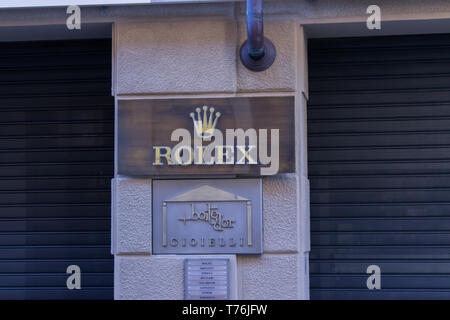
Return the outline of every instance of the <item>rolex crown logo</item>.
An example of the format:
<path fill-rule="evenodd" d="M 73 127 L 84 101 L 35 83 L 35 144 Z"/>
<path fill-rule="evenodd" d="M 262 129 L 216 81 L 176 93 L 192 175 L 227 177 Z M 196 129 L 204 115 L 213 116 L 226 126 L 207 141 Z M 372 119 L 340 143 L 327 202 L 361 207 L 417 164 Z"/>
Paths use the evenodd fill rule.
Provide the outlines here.
<path fill-rule="evenodd" d="M 212 106 L 208 111 L 208 106 L 203 106 L 203 108 L 197 107 L 195 110 L 196 114 L 193 112 L 190 113 L 190 117 L 192 118 L 196 135 L 201 138 L 209 138 L 212 136 L 218 120 L 222 114 L 219 112 L 214 113 L 215 110 Z M 201 109 L 203 109 L 203 114 L 201 114 Z"/>

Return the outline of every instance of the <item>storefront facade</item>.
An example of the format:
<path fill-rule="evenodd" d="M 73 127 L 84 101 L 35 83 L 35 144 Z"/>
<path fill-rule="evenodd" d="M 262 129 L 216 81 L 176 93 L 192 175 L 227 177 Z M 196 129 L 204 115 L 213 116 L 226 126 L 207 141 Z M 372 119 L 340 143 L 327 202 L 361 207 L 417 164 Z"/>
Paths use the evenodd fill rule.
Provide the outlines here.
<path fill-rule="evenodd" d="M 43 47 L 54 52 L 93 52 L 98 45 L 97 59 L 87 53 L 78 63 L 79 55 L 54 63 L 52 71 L 65 64 L 74 74 L 74 82 L 65 77 L 58 97 L 64 95 L 65 110 L 83 105 L 72 96 L 94 96 L 98 99 L 78 115 L 65 114 L 54 118 L 50 122 L 75 119 L 78 124 L 91 121 L 84 115 L 91 114 L 101 126 L 77 128 L 76 137 L 87 141 L 67 141 L 68 146 L 79 146 L 84 153 L 67 160 L 52 160 L 53 164 L 63 162 L 68 181 L 80 176 L 112 177 L 110 191 L 104 181 L 91 181 L 89 196 L 73 191 L 87 189 L 83 181 L 72 187 L 55 185 L 53 190 L 66 190 L 68 194 L 59 203 L 73 204 L 77 198 L 85 206 L 53 216 L 47 212 L 34 216 L 28 208 L 18 223 L 23 225 L 47 219 L 54 223 L 65 217 L 80 222 L 80 228 L 72 230 L 60 224 L 54 229 L 19 228 L 23 253 L 6 253 L 11 240 L 4 240 L 5 251 L 4 272 L 9 274 L 0 278 L 1 289 L 14 288 L 15 298 L 53 297 L 48 288 L 58 288 L 64 298 L 181 299 L 185 297 L 185 260 L 192 258 L 229 259 L 229 299 L 449 298 L 450 281 L 447 275 L 450 215 L 445 211 L 448 197 L 445 117 L 450 115 L 446 82 L 450 4 L 445 1 L 380 1 L 376 4 L 381 8 L 381 29 L 369 30 L 367 7 L 373 3 L 362 1 L 264 1 L 264 32 L 275 46 L 277 54 L 273 65 L 264 72 L 251 72 L 240 62 L 239 49 L 247 38 L 245 2 L 198 1 L 192 3 L 169 1 L 145 5 L 81 6 L 81 30 L 67 30 L 65 7 L 8 8 L 0 11 L 0 39 L 14 56 L 21 41 L 45 42 L 51 40 L 66 41 L 65 46 Z M 292 101 L 292 130 L 288 130 L 290 161 L 279 174 L 268 175 L 205 171 L 200 167 L 191 172 L 146 172 L 123 167 L 126 147 L 133 143 L 133 137 L 123 140 L 119 131 L 125 106 L 142 103 L 172 106 L 175 101 L 192 102 L 191 109 L 204 103 L 258 98 L 267 101 Z M 260 224 L 254 219 L 261 248 L 250 253 L 225 254 L 197 251 L 183 253 L 181 242 L 174 254 L 156 246 L 155 231 L 162 240 L 159 217 L 163 213 L 155 204 L 156 199 L 177 202 L 187 181 L 200 188 L 205 181 L 221 190 L 237 190 L 242 201 L 261 202 L 252 213 L 261 216 Z M 35 242 L 33 232 L 70 232 L 91 231 L 92 241 L 47 239 Z M 66 265 L 81 263 L 82 289 L 66 289 Z M 382 290 L 369 290 L 366 285 L 369 265 L 381 266 Z M 7 263 L 21 259 L 20 273 L 24 283 L 8 284 L 16 268 Z M 110 194 L 111 217 L 90 208 L 104 204 Z M 60 280 L 28 280 L 46 271 L 60 275 Z M 160 190 L 174 182 L 180 192 L 164 198 Z M 93 167 L 85 172 L 68 169 L 87 160 Z M 249 180 L 255 181 L 260 197 L 242 187 Z M 84 63 L 83 69 L 96 70 L 90 82 L 88 71 L 77 78 L 77 69 Z M 51 203 L 49 199 L 21 203 L 23 207 Z M 111 88 L 111 101 L 106 98 L 105 83 Z M 43 95 L 38 91 L 29 91 L 29 99 Z M 26 56 L 32 46 L 25 45 L 20 54 Z M 32 259 L 42 261 L 43 265 L 29 266 Z M 22 89 L 18 88 L 10 101 L 17 99 Z M 15 219 L 13 210 L 3 218 Z M 236 103 L 236 117 L 243 116 Z M 39 289 L 30 294 L 29 285 Z M 373 38 L 394 35 L 399 38 Z M 360 37 L 358 41 L 340 38 Z M 30 177 L 24 168 L 23 179 Z M 39 180 L 52 174 L 42 173 Z M 107 76 L 108 58 L 111 72 Z M 86 237 L 82 233 L 72 239 Z"/>

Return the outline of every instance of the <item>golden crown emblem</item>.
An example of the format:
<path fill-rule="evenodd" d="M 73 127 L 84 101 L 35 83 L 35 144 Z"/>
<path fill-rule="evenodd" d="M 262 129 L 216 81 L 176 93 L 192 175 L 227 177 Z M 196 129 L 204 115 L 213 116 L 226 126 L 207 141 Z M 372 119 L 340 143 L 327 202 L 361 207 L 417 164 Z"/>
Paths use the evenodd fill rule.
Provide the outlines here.
<path fill-rule="evenodd" d="M 195 109 L 197 116 L 197 118 L 194 112 L 189 113 L 192 119 L 194 124 L 195 131 L 198 137 L 205 138 L 209 138 L 212 136 L 218 120 L 222 114 L 219 112 L 214 113 L 215 109 L 213 107 L 209 108 L 208 106 L 203 106 L 203 115 L 201 114 L 201 110 L 200 106 Z"/>

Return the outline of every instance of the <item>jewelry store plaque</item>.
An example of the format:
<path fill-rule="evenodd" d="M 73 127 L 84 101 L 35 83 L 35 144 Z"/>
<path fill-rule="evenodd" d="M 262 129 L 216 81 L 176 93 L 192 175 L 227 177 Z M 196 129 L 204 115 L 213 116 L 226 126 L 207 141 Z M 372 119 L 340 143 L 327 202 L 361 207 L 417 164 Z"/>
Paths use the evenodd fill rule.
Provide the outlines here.
<path fill-rule="evenodd" d="M 225 300 L 229 299 L 230 292 L 229 283 L 229 259 L 185 259 L 185 300 Z"/>
<path fill-rule="evenodd" d="M 199 179 L 197 180 L 153 180 L 153 254 L 262 254 L 262 226 L 261 179 Z"/>

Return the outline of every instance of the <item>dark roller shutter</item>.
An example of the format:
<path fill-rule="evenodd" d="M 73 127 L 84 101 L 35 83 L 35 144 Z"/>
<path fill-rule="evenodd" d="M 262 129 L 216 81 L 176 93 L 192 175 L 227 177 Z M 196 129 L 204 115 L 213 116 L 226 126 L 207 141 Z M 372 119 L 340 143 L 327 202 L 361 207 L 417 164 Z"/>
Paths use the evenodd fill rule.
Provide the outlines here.
<path fill-rule="evenodd" d="M 113 174 L 113 99 L 111 95 L 111 40 L 95 40 L 0 43 L 0 299 L 111 299 L 113 295 L 113 260 L 110 254 L 110 180 Z M 81 269 L 81 290 L 68 290 L 66 286 L 67 275 L 66 270 L 69 265 L 78 265 Z"/>
<path fill-rule="evenodd" d="M 450 34 L 332 39 L 318 39 L 309 41 L 310 100 L 308 106 L 309 177 L 311 181 L 311 245 L 310 267 L 311 299 L 450 299 Z M 381 269 L 381 290 L 368 290 L 366 285 L 368 265 L 378 265 Z"/>

